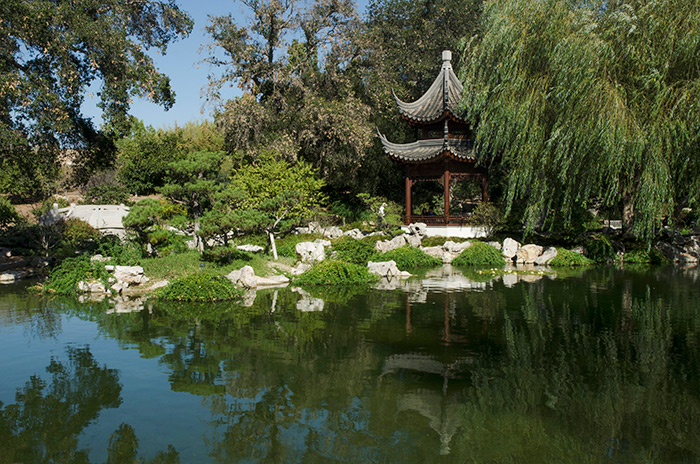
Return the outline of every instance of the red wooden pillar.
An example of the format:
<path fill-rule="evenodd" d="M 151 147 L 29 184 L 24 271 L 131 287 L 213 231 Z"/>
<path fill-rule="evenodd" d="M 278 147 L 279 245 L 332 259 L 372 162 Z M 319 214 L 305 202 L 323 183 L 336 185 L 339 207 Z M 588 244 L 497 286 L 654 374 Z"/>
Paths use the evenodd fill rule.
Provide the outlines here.
<path fill-rule="evenodd" d="M 411 213 L 412 209 L 411 202 L 411 192 L 412 182 L 410 177 L 410 173 L 409 166 L 406 166 L 405 171 L 405 209 L 406 207 L 405 224 L 407 225 L 411 223 Z"/>
<path fill-rule="evenodd" d="M 482 174 L 481 178 L 482 188 L 482 200 L 483 202 L 487 202 L 489 201 L 488 188 L 488 178 L 486 174 Z"/>
<path fill-rule="evenodd" d="M 444 175 L 444 215 L 445 225 L 449 224 L 449 204 L 450 186 L 451 176 L 449 166 L 446 165 Z"/>

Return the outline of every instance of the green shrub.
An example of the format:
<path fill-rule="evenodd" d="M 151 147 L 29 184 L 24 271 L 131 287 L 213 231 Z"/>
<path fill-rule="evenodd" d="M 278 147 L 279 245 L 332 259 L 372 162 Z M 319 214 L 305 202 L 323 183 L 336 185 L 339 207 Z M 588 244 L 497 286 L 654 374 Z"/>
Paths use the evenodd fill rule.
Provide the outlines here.
<path fill-rule="evenodd" d="M 208 272 L 200 272 L 176 279 L 167 286 L 156 293 L 157 297 L 164 300 L 173 301 L 208 302 L 237 299 L 241 297 L 243 292 L 225 277 L 215 275 Z"/>
<path fill-rule="evenodd" d="M 425 253 L 420 249 L 412 247 L 401 247 L 382 254 L 376 257 L 375 256 L 376 261 L 387 261 L 392 260 L 396 262 L 398 268 L 402 270 L 429 267 L 433 267 L 442 265 L 442 261 Z"/>
<path fill-rule="evenodd" d="M 277 255 L 292 258 L 296 258 L 296 245 L 301 242 L 312 241 L 322 238 L 321 234 L 313 233 L 315 234 L 291 234 L 276 241 Z"/>
<path fill-rule="evenodd" d="M 253 258 L 252 254 L 238 249 L 234 247 L 225 247 L 215 247 L 204 251 L 202 257 L 204 261 L 215 263 L 221 265 L 229 264 L 236 260 L 245 261 L 249 261 Z"/>
<path fill-rule="evenodd" d="M 614 262 L 618 260 L 618 257 L 610 240 L 606 235 L 596 234 L 591 236 L 585 241 L 584 245 L 587 251 L 588 258 L 597 263 Z"/>
<path fill-rule="evenodd" d="M 0 231 L 12 225 L 16 225 L 21 222 L 22 218 L 21 216 L 7 198 L 3 197 L 0 197 Z"/>
<path fill-rule="evenodd" d="M 109 274 L 105 271 L 103 263 L 90 262 L 90 256 L 84 255 L 83 256 L 72 258 L 67 258 L 51 270 L 49 274 L 47 283 L 45 287 L 48 291 L 66 295 L 70 295 L 75 294 L 78 282 L 83 281 L 87 281 L 95 279 L 103 281 L 108 289 L 107 280 Z"/>
<path fill-rule="evenodd" d="M 133 242 L 129 242 L 121 243 L 119 238 L 114 235 L 105 235 L 100 240 L 96 252 L 106 257 L 111 257 L 111 264 L 130 266 L 140 265 L 143 258 L 141 246 Z"/>
<path fill-rule="evenodd" d="M 563 267 L 586 266 L 592 265 L 594 262 L 582 254 L 561 248 L 557 248 L 557 256 L 550 261 L 549 265 L 553 267 Z"/>
<path fill-rule="evenodd" d="M 485 227 L 489 230 L 489 234 L 493 233 L 496 229 L 502 225 L 503 221 L 503 214 L 493 203 L 487 202 L 482 202 L 477 205 L 469 219 L 469 223 L 477 226 L 481 226 Z"/>
<path fill-rule="evenodd" d="M 191 250 L 181 253 L 177 253 L 156 257 L 151 257 L 143 259 L 140 264 L 144 269 L 145 274 L 154 280 L 165 279 L 170 279 L 195 273 L 201 271 L 200 253 L 195 250 Z"/>
<path fill-rule="evenodd" d="M 632 250 L 624 254 L 623 258 L 623 262 L 627 264 L 663 264 L 668 263 L 668 259 L 664 256 L 656 249 L 652 249 L 649 251 L 638 249 L 636 250 Z"/>
<path fill-rule="evenodd" d="M 74 249 L 84 247 L 90 242 L 95 242 L 100 239 L 101 234 L 86 222 L 76 218 L 70 218 L 65 220 L 63 226 L 63 241 L 65 245 Z"/>
<path fill-rule="evenodd" d="M 86 194 L 86 199 L 93 204 L 107 204 L 112 205 L 127 204 L 131 194 L 125 186 L 115 183 L 106 183 L 91 187 Z"/>
<path fill-rule="evenodd" d="M 318 264 L 304 273 L 295 280 L 295 283 L 303 285 L 365 285 L 373 283 L 378 280 L 378 276 L 369 273 L 367 267 L 345 262 L 332 260 L 327 260 Z"/>
<path fill-rule="evenodd" d="M 458 257 L 453 260 L 453 264 L 458 266 L 471 265 L 494 265 L 499 266 L 505 264 L 505 260 L 500 250 L 499 250 L 492 246 L 482 242 L 477 241 L 473 241 L 471 245 L 462 252 Z"/>
<path fill-rule="evenodd" d="M 332 245 L 332 249 L 335 254 L 334 259 L 346 262 L 364 266 L 376 255 L 375 244 L 377 240 L 357 240 L 347 236 L 343 236 L 334 241 Z"/>
<path fill-rule="evenodd" d="M 66 199 L 58 197 L 53 197 L 44 200 L 35 208 L 30 211 L 38 220 L 42 216 L 48 212 L 53 209 L 53 203 L 57 204 L 58 208 L 64 208 L 70 206 L 70 203 Z"/>

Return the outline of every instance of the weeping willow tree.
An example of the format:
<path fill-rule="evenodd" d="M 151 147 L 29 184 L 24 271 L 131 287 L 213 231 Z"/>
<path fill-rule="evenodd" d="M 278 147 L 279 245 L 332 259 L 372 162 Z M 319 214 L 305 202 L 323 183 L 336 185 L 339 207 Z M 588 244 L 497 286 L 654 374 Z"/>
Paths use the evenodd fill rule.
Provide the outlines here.
<path fill-rule="evenodd" d="M 621 206 L 625 230 L 639 237 L 651 239 L 664 217 L 672 217 L 675 206 L 699 206 L 700 188 L 700 2 L 665 0 L 490 0 L 484 7 L 482 35 L 466 40 L 461 76 L 465 83 L 465 104 L 473 120 L 479 120 L 476 149 L 481 160 L 499 158 L 507 173 L 506 205 L 509 212 L 514 204 L 525 204 L 524 219 L 528 229 L 561 221 L 568 224 L 575 209 L 595 201 L 605 206 Z"/>

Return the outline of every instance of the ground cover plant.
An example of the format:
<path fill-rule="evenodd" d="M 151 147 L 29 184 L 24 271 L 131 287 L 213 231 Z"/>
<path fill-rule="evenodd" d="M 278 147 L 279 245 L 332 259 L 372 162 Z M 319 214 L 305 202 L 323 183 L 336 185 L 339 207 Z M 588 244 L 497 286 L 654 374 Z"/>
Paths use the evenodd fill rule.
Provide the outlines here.
<path fill-rule="evenodd" d="M 425 247 L 439 246 L 443 246 L 446 241 L 451 241 L 456 243 L 460 243 L 471 240 L 470 239 L 461 237 L 453 237 L 435 236 L 430 237 L 424 237 L 422 240 L 421 245 Z"/>
<path fill-rule="evenodd" d="M 602 234 L 594 234 L 587 239 L 584 243 L 584 247 L 586 248 L 586 254 L 588 258 L 597 263 L 611 263 L 619 261 L 619 258 L 609 237 Z"/>
<path fill-rule="evenodd" d="M 297 278 L 294 282 L 300 285 L 366 285 L 374 283 L 378 281 L 378 277 L 370 273 L 366 267 L 356 264 L 333 260 L 326 260 L 313 267 Z"/>
<path fill-rule="evenodd" d="M 247 265 L 251 266 L 254 270 L 256 275 L 261 276 L 269 274 L 270 270 L 267 264 L 268 260 L 264 257 L 256 254 L 246 254 L 244 258 L 241 256 L 227 263 L 206 262 L 198 251 L 194 250 L 190 250 L 182 253 L 174 253 L 166 256 L 146 258 L 139 263 L 144 269 L 145 274 L 154 280 L 171 279 L 196 273 L 204 269 L 208 270 L 217 275 L 225 275 L 229 273 L 233 270 L 239 269 Z"/>
<path fill-rule="evenodd" d="M 632 250 L 624 254 L 623 259 L 623 263 L 628 264 L 664 264 L 668 263 L 668 259 L 663 256 L 657 249 L 653 248 L 648 251 L 641 249 Z"/>
<path fill-rule="evenodd" d="M 462 252 L 458 257 L 453 260 L 452 264 L 459 266 L 472 265 L 505 265 L 505 260 L 501 252 L 501 251 L 492 246 L 480 241 L 473 241 L 471 245 Z"/>
<path fill-rule="evenodd" d="M 418 248 L 412 247 L 401 247 L 376 256 L 374 257 L 373 261 L 388 261 L 392 260 L 396 263 L 398 268 L 403 270 L 420 268 L 433 267 L 442 265 L 442 260 L 436 258 L 427 254 Z"/>
<path fill-rule="evenodd" d="M 578 253 L 562 248 L 557 248 L 557 256 L 550 261 L 549 265 L 553 267 L 563 267 L 586 266 L 594 264 L 592 260 L 580 253 Z"/>
<path fill-rule="evenodd" d="M 348 236 L 344 236 L 334 241 L 332 245 L 332 250 L 334 254 L 334 259 L 359 265 L 366 265 L 368 261 L 375 259 L 377 253 L 375 248 L 376 240 L 372 240 L 373 237 L 366 239 L 357 240 Z"/>
<path fill-rule="evenodd" d="M 82 256 L 71 258 L 67 258 L 50 271 L 47 282 L 42 289 L 51 293 L 55 293 L 65 295 L 72 295 L 76 293 L 78 282 L 82 281 L 99 280 L 109 289 L 108 281 L 109 274 L 104 268 L 104 263 L 92 262 L 87 254 Z"/>
<path fill-rule="evenodd" d="M 225 277 L 208 272 L 200 272 L 183 277 L 177 278 L 155 294 L 157 298 L 169 301 L 208 302 L 239 299 L 242 295 L 243 291 L 237 287 Z"/>

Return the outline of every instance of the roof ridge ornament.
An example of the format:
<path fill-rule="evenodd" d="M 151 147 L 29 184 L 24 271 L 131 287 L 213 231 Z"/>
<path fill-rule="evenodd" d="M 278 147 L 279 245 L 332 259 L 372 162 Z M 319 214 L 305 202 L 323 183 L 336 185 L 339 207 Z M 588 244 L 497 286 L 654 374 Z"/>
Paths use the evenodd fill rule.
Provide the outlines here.
<path fill-rule="evenodd" d="M 451 67 L 452 52 L 449 50 L 443 50 L 442 53 L 442 57 L 443 67 L 447 66 L 445 65 L 450 65 Z"/>

